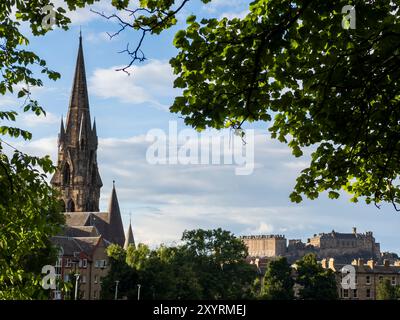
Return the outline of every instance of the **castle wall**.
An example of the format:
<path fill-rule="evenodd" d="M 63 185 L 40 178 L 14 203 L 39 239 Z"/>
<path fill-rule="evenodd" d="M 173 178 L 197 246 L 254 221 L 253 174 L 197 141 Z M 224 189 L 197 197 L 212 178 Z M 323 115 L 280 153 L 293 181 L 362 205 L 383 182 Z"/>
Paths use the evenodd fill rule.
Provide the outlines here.
<path fill-rule="evenodd" d="M 272 236 L 263 235 L 261 236 L 249 236 L 241 238 L 248 248 L 249 256 L 256 257 L 267 257 L 282 256 L 286 254 L 286 239 L 282 236 L 278 236 L 270 235 Z"/>

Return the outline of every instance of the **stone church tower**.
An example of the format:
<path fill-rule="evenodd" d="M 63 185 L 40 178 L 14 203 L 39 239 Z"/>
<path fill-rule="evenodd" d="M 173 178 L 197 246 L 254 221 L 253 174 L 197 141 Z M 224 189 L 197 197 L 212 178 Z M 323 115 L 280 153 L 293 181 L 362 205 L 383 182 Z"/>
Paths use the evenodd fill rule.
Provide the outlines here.
<path fill-rule="evenodd" d="M 80 36 L 79 43 L 79 47 L 72 90 L 65 127 L 62 119 L 58 142 L 58 161 L 57 170 L 52 179 L 51 183 L 56 189 L 60 190 L 64 208 L 66 212 L 95 212 L 99 211 L 100 188 L 103 186 L 99 173 L 97 162 L 97 151 L 98 141 L 95 122 L 91 125 L 88 94 L 82 44 L 82 37 Z"/>
<path fill-rule="evenodd" d="M 100 237 L 105 240 L 107 244 L 114 243 L 123 246 L 125 241 L 125 237 L 119 204 L 114 181 L 107 212 L 99 212 L 100 190 L 103 184 L 98 170 L 97 157 L 98 140 L 96 130 L 96 124 L 91 122 L 82 43 L 82 38 L 80 35 L 78 53 L 70 101 L 65 126 L 62 119 L 58 142 L 58 160 L 57 169 L 51 181 L 52 186 L 61 192 L 60 198 L 64 206 L 64 214 L 66 221 L 63 233 L 57 237 L 58 240 L 63 239 L 85 242 L 92 238 Z"/>

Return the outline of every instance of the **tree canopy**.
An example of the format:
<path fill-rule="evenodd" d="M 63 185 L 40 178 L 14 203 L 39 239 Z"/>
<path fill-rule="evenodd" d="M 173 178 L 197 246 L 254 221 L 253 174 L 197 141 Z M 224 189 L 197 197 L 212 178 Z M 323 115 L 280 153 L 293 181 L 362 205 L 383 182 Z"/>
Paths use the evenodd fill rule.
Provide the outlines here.
<path fill-rule="evenodd" d="M 292 275 L 292 269 L 285 257 L 279 257 L 278 259 L 270 261 L 267 267 L 263 280 L 262 290 L 260 295 L 262 299 L 273 300 L 290 300 L 294 299 L 294 293 L 293 289 L 294 281 Z"/>
<path fill-rule="evenodd" d="M 393 286 L 391 283 L 390 279 L 383 279 L 378 283 L 377 288 L 376 299 L 379 300 L 396 300 L 400 298 L 399 291 L 398 293 L 400 287 L 398 286 Z"/>
<path fill-rule="evenodd" d="M 273 138 L 288 144 L 296 157 L 302 156 L 304 147 L 314 147 L 309 167 L 302 170 L 290 199 L 299 203 L 302 194 L 314 200 L 319 193 L 326 190 L 331 198 L 337 198 L 341 188 L 353 195 L 352 201 L 364 196 L 368 203 L 386 201 L 399 203 L 400 190 L 398 182 L 400 149 L 399 140 L 399 106 L 400 46 L 399 1 L 262 1 L 252 1 L 249 14 L 243 19 L 211 19 L 199 21 L 193 16 L 188 18 L 188 28 L 176 34 L 174 43 L 180 53 L 170 61 L 177 76 L 175 86 L 183 89 L 183 95 L 176 98 L 170 111 L 182 113 L 187 124 L 200 129 L 207 127 L 222 128 L 228 126 L 240 127 L 244 121 L 266 121 Z M 356 14 L 356 29 L 346 29 L 342 27 L 342 8 L 349 4 L 354 5 Z"/>
<path fill-rule="evenodd" d="M 311 148 L 312 152 L 310 164 L 299 176 L 290 199 L 299 203 L 304 195 L 313 200 L 326 190 L 330 198 L 338 198 L 340 189 L 350 193 L 355 203 L 361 196 L 368 203 L 390 202 L 396 209 L 400 199 L 399 170 L 399 104 L 400 46 L 399 1 L 381 0 L 376 1 L 352 0 L 319 1 L 315 0 L 255 0 L 250 3 L 248 14 L 242 18 L 197 19 L 195 15 L 187 16 L 187 28 L 176 33 L 174 43 L 179 52 L 170 62 L 177 76 L 174 85 L 184 93 L 176 98 L 170 110 L 181 115 L 187 124 L 199 130 L 209 127 L 220 129 L 226 127 L 241 128 L 245 122 L 264 121 L 272 137 L 288 145 L 296 157 L 302 156 L 305 149 Z M 120 1 L 119 8 L 136 15 L 134 21 L 125 21 L 117 15 L 105 16 L 110 19 L 117 19 L 122 28 L 114 36 L 128 28 L 141 32 L 142 36 L 134 49 L 125 50 L 132 58 L 128 66 L 145 59 L 141 46 L 146 34 L 157 34 L 177 23 L 177 14 L 189 1 L 141 0 L 138 8 L 130 8 L 127 1 Z M 349 10 L 355 15 L 349 17 Z"/>
<path fill-rule="evenodd" d="M 299 296 L 300 299 L 309 300 L 334 300 L 338 298 L 337 286 L 334 272 L 329 269 L 325 269 L 318 263 L 315 254 L 308 254 L 296 262 L 296 283 L 300 285 Z"/>
<path fill-rule="evenodd" d="M 30 156 L 16 149 L 9 143 L 4 141 L 1 137 L 16 138 L 21 137 L 26 140 L 32 139 L 31 133 L 21 128 L 15 127 L 9 124 L 16 120 L 18 112 L 11 107 L 5 106 L 0 109 L 0 299 L 22 299 L 47 298 L 48 294 L 41 288 L 41 270 L 44 265 L 54 263 L 57 256 L 50 242 L 50 237 L 58 232 L 63 220 L 60 207 L 55 194 L 46 181 L 46 175 L 55 171 L 49 156 L 41 158 Z M 31 95 L 31 87 L 42 86 L 42 80 L 32 71 L 36 68 L 42 74 L 54 80 L 58 79 L 60 75 L 47 67 L 46 62 L 34 53 L 25 49 L 29 42 L 28 38 L 21 33 L 21 20 L 28 23 L 34 35 L 43 35 L 49 30 L 42 26 L 43 17 L 41 9 L 50 2 L 36 0 L 30 1 L 11 0 L 0 2 L 0 95 L 14 94 L 21 100 L 21 108 L 23 112 L 32 112 L 39 116 L 45 114 L 44 110 Z M 65 10 L 59 9 L 56 13 L 56 24 L 64 28 L 69 21 L 63 14 Z M 69 1 L 72 9 L 76 7 L 73 1 Z M 4 148 L 10 148 L 11 152 L 5 152 Z"/>
<path fill-rule="evenodd" d="M 111 265 L 111 272 L 102 280 L 102 299 L 113 299 L 115 292 L 115 281 L 120 280 L 119 290 L 119 297 L 125 296 L 129 299 L 137 299 L 138 290 L 137 285 L 141 285 L 140 298 L 145 299 L 230 299 L 250 298 L 252 284 L 257 275 L 255 268 L 247 263 L 245 259 L 247 252 L 244 244 L 229 232 L 220 229 L 212 230 L 204 230 L 200 229 L 185 232 L 182 238 L 183 245 L 169 247 L 162 245 L 153 250 L 141 243 L 137 247 L 131 246 L 125 251 L 117 245 L 111 245 L 108 249 Z"/>

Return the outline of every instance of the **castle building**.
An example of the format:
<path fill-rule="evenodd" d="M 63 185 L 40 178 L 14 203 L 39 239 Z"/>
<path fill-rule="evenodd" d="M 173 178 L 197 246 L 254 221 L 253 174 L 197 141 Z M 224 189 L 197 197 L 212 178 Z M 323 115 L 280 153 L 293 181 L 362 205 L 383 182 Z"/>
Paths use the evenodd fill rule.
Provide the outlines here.
<path fill-rule="evenodd" d="M 107 211 L 99 212 L 100 189 L 103 185 L 99 172 L 97 160 L 97 154 L 98 140 L 95 121 L 91 122 L 82 40 L 82 36 L 80 35 L 78 52 L 72 89 L 65 126 L 62 119 L 58 141 L 58 154 L 57 169 L 51 180 L 52 186 L 59 191 L 66 222 L 63 232 L 52 239 L 53 243 L 60 247 L 62 254 L 58 262 L 59 277 L 65 280 L 69 278 L 71 274 L 80 274 L 80 297 L 84 299 L 98 299 L 100 295 L 100 278 L 106 275 L 108 271 L 108 259 L 106 253 L 107 246 L 112 243 L 124 246 L 125 238 L 117 194 L 114 181 Z M 133 239 L 131 224 L 128 230 L 128 243 L 132 243 Z"/>
<path fill-rule="evenodd" d="M 242 241 L 244 242 L 248 249 L 248 253 L 250 257 L 271 257 L 282 256 L 286 255 L 286 240 L 285 236 L 281 235 L 255 235 L 251 236 L 245 236 L 241 237 Z"/>
<path fill-rule="evenodd" d="M 307 245 L 317 249 L 321 257 L 332 257 L 336 256 L 340 253 L 348 255 L 353 255 L 357 258 L 367 258 L 378 259 L 380 256 L 380 244 L 376 242 L 372 232 L 368 231 L 364 233 L 357 233 L 357 230 L 354 226 L 351 233 L 340 233 L 333 230 L 329 233 L 321 233 L 309 239 Z"/>
<path fill-rule="evenodd" d="M 302 242 L 301 239 L 289 239 L 288 244 L 284 235 L 270 235 L 242 236 L 241 238 L 247 247 L 249 258 L 261 258 L 261 261 L 266 258 L 271 258 L 279 256 L 283 256 L 287 258 L 289 262 L 293 262 L 308 253 L 314 253 L 319 259 L 335 257 L 338 262 L 350 263 L 354 258 L 373 259 L 377 260 L 381 259 L 380 244 L 376 242 L 372 232 L 368 231 L 364 233 L 358 233 L 355 227 L 351 233 L 341 233 L 333 231 L 329 233 L 314 234 L 312 238 L 307 239 L 306 243 Z"/>

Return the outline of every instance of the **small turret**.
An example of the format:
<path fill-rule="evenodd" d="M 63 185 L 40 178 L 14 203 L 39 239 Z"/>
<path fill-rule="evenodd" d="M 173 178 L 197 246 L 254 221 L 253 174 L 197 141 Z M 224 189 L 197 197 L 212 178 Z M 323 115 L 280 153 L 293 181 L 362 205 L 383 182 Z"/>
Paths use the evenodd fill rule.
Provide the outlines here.
<path fill-rule="evenodd" d="M 131 219 L 130 218 L 129 226 L 125 237 L 125 241 L 124 248 L 125 250 L 131 245 L 135 246 L 134 236 L 133 235 L 131 223 Z"/>
<path fill-rule="evenodd" d="M 108 240 L 119 245 L 123 246 L 125 242 L 125 238 L 119 205 L 119 204 L 115 187 L 115 181 L 113 181 L 113 186 L 110 200 L 108 209 L 109 215 L 109 223 L 110 227 L 108 236 Z"/>
<path fill-rule="evenodd" d="M 59 149 L 60 147 L 62 148 L 65 143 L 65 130 L 64 128 L 63 117 L 61 117 L 60 134 L 59 132 L 58 139 L 58 145 Z"/>

